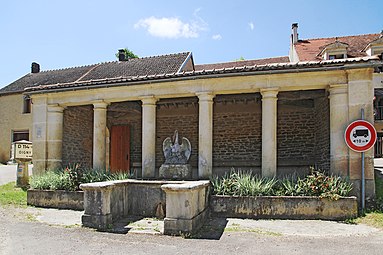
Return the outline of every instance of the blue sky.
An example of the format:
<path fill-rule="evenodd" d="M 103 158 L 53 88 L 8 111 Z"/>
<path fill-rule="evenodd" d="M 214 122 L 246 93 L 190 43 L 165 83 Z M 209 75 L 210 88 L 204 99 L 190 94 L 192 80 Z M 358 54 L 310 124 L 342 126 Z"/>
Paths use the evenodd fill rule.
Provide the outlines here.
<path fill-rule="evenodd" d="M 292 23 L 299 22 L 299 38 L 332 37 L 346 35 L 377 33 L 383 30 L 383 0 L 324 0 L 318 1 L 270 0 L 266 1 L 250 0 L 217 0 L 169 1 L 95 0 L 91 1 L 69 0 L 62 1 L 46 0 L 8 0 L 0 2 L 0 88 L 30 72 L 30 65 L 34 61 L 41 65 L 41 70 L 50 70 L 116 60 L 114 55 L 119 48 L 128 48 L 141 57 L 189 51 L 193 52 L 194 61 L 198 64 L 231 61 L 239 58 L 252 59 L 287 55 Z"/>

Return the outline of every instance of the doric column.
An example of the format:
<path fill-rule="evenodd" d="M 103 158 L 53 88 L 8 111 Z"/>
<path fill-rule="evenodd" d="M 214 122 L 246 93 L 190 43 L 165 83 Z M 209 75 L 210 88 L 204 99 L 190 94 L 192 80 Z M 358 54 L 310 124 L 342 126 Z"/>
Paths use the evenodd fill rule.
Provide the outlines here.
<path fill-rule="evenodd" d="M 63 110 L 65 109 L 57 104 L 48 105 L 47 120 L 47 169 L 58 169 L 62 167 L 62 149 L 63 127 Z"/>
<path fill-rule="evenodd" d="M 344 133 L 346 128 L 349 123 L 348 112 L 348 91 L 347 84 L 343 84 L 339 85 L 330 85 L 329 90 L 330 122 L 330 169 L 332 174 L 347 176 L 348 166 L 348 148 L 344 140 Z"/>
<path fill-rule="evenodd" d="M 212 175 L 212 165 L 213 135 L 213 99 L 215 95 L 210 92 L 200 92 L 195 94 L 199 97 L 199 132 L 198 165 L 198 175 L 199 179 L 209 179 Z"/>
<path fill-rule="evenodd" d="M 275 177 L 277 173 L 277 102 L 278 88 L 270 88 L 266 89 L 263 89 L 260 91 L 262 96 L 262 177 Z"/>
<path fill-rule="evenodd" d="M 142 178 L 155 178 L 155 152 L 156 130 L 156 105 L 157 99 L 153 96 L 148 96 L 140 98 L 142 103 Z"/>
<path fill-rule="evenodd" d="M 102 101 L 93 103 L 94 109 L 94 118 L 93 123 L 94 121 L 93 134 L 93 169 L 105 169 L 106 165 L 106 132 L 107 112 L 107 108 L 108 104 Z"/>

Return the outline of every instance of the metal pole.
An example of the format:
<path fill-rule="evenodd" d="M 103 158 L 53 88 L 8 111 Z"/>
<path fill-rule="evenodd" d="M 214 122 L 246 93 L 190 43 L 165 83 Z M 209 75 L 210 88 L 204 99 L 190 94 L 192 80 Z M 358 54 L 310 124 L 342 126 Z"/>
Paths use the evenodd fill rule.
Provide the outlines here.
<path fill-rule="evenodd" d="M 365 153 L 363 152 L 361 153 L 362 161 L 362 165 L 361 182 L 361 188 L 362 192 L 361 197 L 362 207 L 362 211 L 364 211 L 365 207 Z M 364 110 L 362 107 L 361 112 L 361 117 L 363 121 L 364 119 Z"/>

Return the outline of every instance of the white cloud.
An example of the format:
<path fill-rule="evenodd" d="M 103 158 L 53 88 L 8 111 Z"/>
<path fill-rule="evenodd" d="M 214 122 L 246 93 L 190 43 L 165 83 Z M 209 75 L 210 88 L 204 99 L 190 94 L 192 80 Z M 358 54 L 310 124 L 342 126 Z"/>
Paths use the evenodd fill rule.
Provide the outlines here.
<path fill-rule="evenodd" d="M 254 23 L 253 22 L 249 22 L 248 24 L 251 30 L 254 30 Z"/>
<path fill-rule="evenodd" d="M 212 39 L 215 40 L 221 40 L 222 38 L 223 37 L 219 34 L 216 34 L 212 36 Z"/>
<path fill-rule="evenodd" d="M 197 15 L 200 9 L 196 9 L 193 14 L 195 20 L 188 22 L 184 22 L 178 18 L 174 17 L 165 17 L 159 18 L 155 17 L 151 17 L 139 20 L 133 27 L 137 29 L 142 28 L 146 29 L 149 34 L 156 37 L 172 39 L 183 38 L 195 38 L 199 37 L 199 32 L 206 30 L 208 25 L 202 18 Z"/>

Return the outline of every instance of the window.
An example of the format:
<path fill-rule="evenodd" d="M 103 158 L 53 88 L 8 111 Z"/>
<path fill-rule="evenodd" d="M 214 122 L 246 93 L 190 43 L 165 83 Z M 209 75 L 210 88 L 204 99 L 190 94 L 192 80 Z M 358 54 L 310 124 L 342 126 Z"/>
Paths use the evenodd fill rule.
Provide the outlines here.
<path fill-rule="evenodd" d="M 329 55 L 329 60 L 338 59 L 343 59 L 344 58 L 344 54 L 336 54 L 334 55 Z"/>
<path fill-rule="evenodd" d="M 23 114 L 30 113 L 31 113 L 31 98 L 28 96 L 24 96 L 23 99 Z"/>
<path fill-rule="evenodd" d="M 29 130 L 23 130 L 21 131 L 13 131 L 12 134 L 12 142 L 20 141 L 21 140 L 25 140 L 29 141 Z"/>

